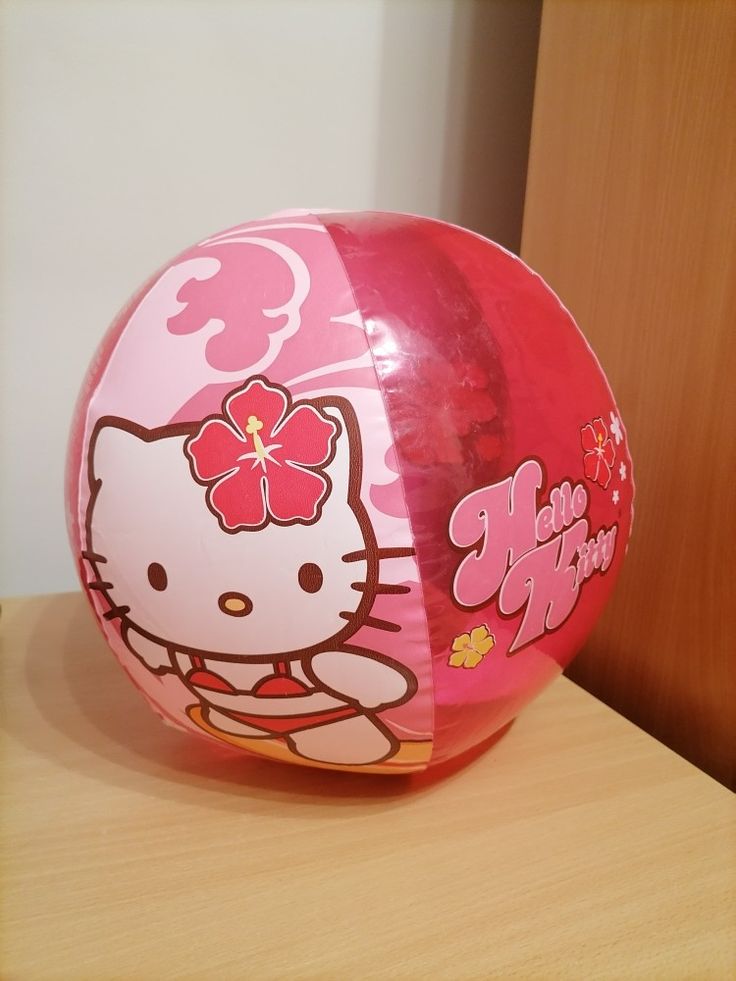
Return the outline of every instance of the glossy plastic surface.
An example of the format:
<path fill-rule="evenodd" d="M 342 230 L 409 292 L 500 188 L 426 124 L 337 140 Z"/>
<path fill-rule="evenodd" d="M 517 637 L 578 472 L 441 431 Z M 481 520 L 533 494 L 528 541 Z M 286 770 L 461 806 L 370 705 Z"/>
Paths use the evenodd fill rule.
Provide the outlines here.
<path fill-rule="evenodd" d="M 156 711 L 178 727 L 275 760 L 389 773 L 413 771 L 459 754 L 501 728 L 569 661 L 591 628 L 613 586 L 629 535 L 633 488 L 625 432 L 604 375 L 569 315 L 539 278 L 507 252 L 469 232 L 429 219 L 378 213 L 312 215 L 301 211 L 238 226 L 196 244 L 155 275 L 113 324 L 83 385 L 70 441 L 67 487 L 70 534 L 88 596 L 113 651 Z"/>
<path fill-rule="evenodd" d="M 623 424 L 604 375 L 572 318 L 541 279 L 505 250 L 465 230 L 427 219 L 383 214 L 337 215 L 324 219 L 337 246 L 364 319 L 393 432 L 417 550 L 432 650 L 435 699 L 434 762 L 457 754 L 503 726 L 574 656 L 595 622 L 611 590 L 622 561 L 630 529 L 633 489 L 631 467 Z M 471 643 L 462 668 L 452 656 L 453 640 L 486 626 L 495 644 L 479 661 Z M 475 492 L 460 514 L 469 527 L 455 529 L 461 545 L 451 543 L 451 517 L 457 505 Z M 565 486 L 580 487 L 580 515 L 567 503 Z M 559 504 L 537 535 L 538 514 L 550 500 Z M 468 576 L 462 584 L 454 580 L 464 559 Z M 579 566 L 591 575 L 578 583 L 575 574 Z"/>

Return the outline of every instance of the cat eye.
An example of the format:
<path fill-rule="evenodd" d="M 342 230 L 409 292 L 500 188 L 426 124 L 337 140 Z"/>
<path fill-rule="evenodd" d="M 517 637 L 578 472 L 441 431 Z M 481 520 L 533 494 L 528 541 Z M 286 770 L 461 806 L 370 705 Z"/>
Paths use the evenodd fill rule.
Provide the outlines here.
<path fill-rule="evenodd" d="M 168 578 L 165 568 L 160 563 L 154 562 L 149 565 L 147 572 L 149 582 L 152 588 L 158 591 L 162 591 L 166 589 L 168 584 Z"/>
<path fill-rule="evenodd" d="M 322 571 L 318 565 L 310 562 L 302 565 L 299 570 L 298 575 L 298 581 L 301 588 L 306 592 L 311 593 L 315 593 L 320 590 L 323 584 L 323 575 Z"/>

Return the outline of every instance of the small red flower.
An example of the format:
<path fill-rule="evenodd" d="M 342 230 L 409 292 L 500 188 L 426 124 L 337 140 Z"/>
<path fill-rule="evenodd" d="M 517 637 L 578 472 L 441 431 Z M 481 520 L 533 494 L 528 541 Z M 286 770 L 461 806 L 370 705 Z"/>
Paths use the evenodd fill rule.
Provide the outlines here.
<path fill-rule="evenodd" d="M 293 405 L 287 389 L 255 376 L 223 401 L 223 415 L 206 419 L 196 435 L 187 440 L 185 447 L 195 480 L 207 487 L 207 503 L 226 531 L 261 528 L 271 520 L 279 524 L 309 523 L 317 519 L 330 490 L 329 481 L 321 468 L 331 459 L 339 426 L 306 399 Z"/>
<path fill-rule="evenodd" d="M 602 418 L 598 417 L 581 428 L 581 442 L 584 453 L 584 471 L 586 478 L 600 485 L 603 489 L 607 488 L 611 478 L 611 469 L 615 460 L 615 449 Z"/>

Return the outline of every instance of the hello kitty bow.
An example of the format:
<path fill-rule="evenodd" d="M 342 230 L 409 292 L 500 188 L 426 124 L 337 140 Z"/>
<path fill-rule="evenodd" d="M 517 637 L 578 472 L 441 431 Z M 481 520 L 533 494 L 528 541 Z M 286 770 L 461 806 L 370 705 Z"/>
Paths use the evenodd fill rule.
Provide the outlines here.
<path fill-rule="evenodd" d="M 184 446 L 195 481 L 206 487 L 206 503 L 225 531 L 256 530 L 271 522 L 276 524 L 311 523 L 318 518 L 332 486 L 324 469 L 334 455 L 338 424 L 313 403 L 305 400 L 294 403 L 288 390 L 257 375 L 228 395 L 222 404 L 222 414 L 205 419 L 197 433 L 188 439 Z"/>

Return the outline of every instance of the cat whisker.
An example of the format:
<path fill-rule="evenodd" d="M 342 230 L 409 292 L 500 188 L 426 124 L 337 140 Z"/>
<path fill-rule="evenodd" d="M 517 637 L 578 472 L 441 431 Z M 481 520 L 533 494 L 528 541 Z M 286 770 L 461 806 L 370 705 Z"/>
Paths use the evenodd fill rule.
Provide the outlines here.
<path fill-rule="evenodd" d="M 410 557 L 415 555 L 415 548 L 407 547 L 384 547 L 376 549 L 376 553 L 379 559 L 384 559 L 406 557 Z M 365 560 L 370 553 L 367 549 L 361 549 L 347 553 L 342 556 L 342 561 L 347 562 L 351 562 Z"/>
<path fill-rule="evenodd" d="M 400 625 L 393 622 L 369 616 L 365 620 L 365 625 L 373 628 L 390 632 L 398 632 L 402 629 Z"/>
<path fill-rule="evenodd" d="M 387 558 L 413 557 L 416 553 L 414 547 L 379 547 L 377 551 L 380 559 Z"/>
<path fill-rule="evenodd" d="M 86 550 L 81 551 L 81 557 L 91 562 L 99 563 L 103 563 L 107 562 L 107 558 L 103 555 L 94 551 Z"/>
<path fill-rule="evenodd" d="M 363 625 L 390 632 L 397 632 L 402 629 L 400 625 L 386 620 L 368 616 L 362 621 L 361 625 Z M 356 615 L 342 610 L 339 614 L 340 617 L 348 621 L 352 621 Z"/>
<path fill-rule="evenodd" d="M 102 616 L 106 620 L 111 620 L 124 617 L 130 610 L 130 606 L 119 606 L 115 605 Z"/>
<path fill-rule="evenodd" d="M 353 562 L 367 559 L 368 552 L 364 549 L 344 554 L 342 557 L 342 562 Z"/>
<path fill-rule="evenodd" d="M 411 591 L 410 587 L 397 584 L 388 584 L 380 583 L 376 584 L 371 588 L 366 581 L 351 582 L 351 588 L 357 591 L 363 591 L 372 588 L 375 593 L 380 594 L 405 594 Z"/>
<path fill-rule="evenodd" d="M 104 591 L 112 588 L 114 584 L 111 582 L 98 580 L 98 581 L 89 582 L 86 584 L 88 589 L 95 590 L 100 590 Z"/>

